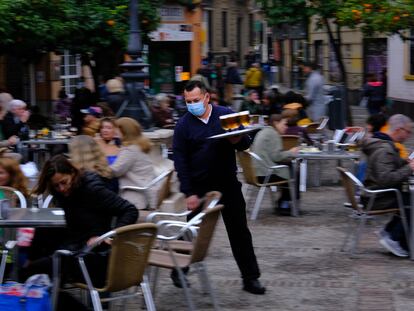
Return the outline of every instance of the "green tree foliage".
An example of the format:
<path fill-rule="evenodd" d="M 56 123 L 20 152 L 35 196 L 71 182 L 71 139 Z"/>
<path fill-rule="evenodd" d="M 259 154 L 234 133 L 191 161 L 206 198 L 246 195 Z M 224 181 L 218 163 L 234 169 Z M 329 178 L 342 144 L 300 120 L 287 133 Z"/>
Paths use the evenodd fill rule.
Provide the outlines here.
<path fill-rule="evenodd" d="M 311 13 L 306 5 L 306 0 L 291 0 L 287 1 L 281 0 L 274 0 L 270 1 L 266 0 L 257 0 L 257 3 L 259 3 L 270 25 L 278 25 L 286 23 L 291 24 L 302 21 L 310 16 Z"/>
<path fill-rule="evenodd" d="M 64 49 L 68 49 L 81 54 L 94 52 L 111 47 L 125 48 L 127 40 L 129 27 L 128 22 L 128 8 L 129 0 L 30 0 L 0 0 L 0 53 L 13 53 L 29 59 L 33 58 L 39 53 L 50 51 L 60 51 Z M 139 8 L 141 27 L 144 33 L 155 30 L 159 22 L 158 9 L 161 5 L 162 0 L 141 0 Z"/>
<path fill-rule="evenodd" d="M 338 11 L 337 17 L 340 24 L 348 26 L 352 28 L 360 27 L 364 34 L 369 36 L 380 33 L 391 34 L 399 34 L 404 38 L 406 38 L 403 32 L 405 30 L 414 28 L 414 0 L 400 0 L 396 1 L 384 0 L 346 0 L 344 4 Z"/>

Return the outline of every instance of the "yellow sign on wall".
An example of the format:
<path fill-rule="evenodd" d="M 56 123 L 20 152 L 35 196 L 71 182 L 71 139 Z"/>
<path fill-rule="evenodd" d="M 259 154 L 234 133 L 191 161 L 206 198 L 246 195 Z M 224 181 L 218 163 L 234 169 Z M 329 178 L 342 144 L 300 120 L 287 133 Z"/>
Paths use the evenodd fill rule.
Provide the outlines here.
<path fill-rule="evenodd" d="M 181 75 L 181 79 L 182 81 L 186 81 L 190 80 L 190 72 L 182 72 Z"/>

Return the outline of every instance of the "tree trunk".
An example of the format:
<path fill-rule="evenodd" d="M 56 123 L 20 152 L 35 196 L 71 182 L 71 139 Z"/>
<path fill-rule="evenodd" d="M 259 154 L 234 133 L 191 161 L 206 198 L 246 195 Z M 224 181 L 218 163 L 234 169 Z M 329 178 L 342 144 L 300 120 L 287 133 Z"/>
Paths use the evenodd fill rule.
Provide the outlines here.
<path fill-rule="evenodd" d="M 345 109 L 347 117 L 347 124 L 351 127 L 353 123 L 352 116 L 350 106 L 348 99 L 348 82 L 346 69 L 343 60 L 341 46 L 342 48 L 341 28 L 337 23 L 336 33 L 337 37 L 336 40 L 331 27 L 328 18 L 323 18 L 324 22 L 326 26 L 329 39 L 330 43 L 331 43 L 335 53 L 336 59 L 338 63 L 341 74 L 341 78 L 343 85 L 343 102 L 345 105 Z"/>

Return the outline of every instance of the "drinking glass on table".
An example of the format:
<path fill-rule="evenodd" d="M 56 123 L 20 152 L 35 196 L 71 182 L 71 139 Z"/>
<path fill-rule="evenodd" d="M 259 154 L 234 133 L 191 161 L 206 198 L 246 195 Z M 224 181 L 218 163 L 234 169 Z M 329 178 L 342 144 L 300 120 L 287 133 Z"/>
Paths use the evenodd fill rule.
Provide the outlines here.
<path fill-rule="evenodd" d="M 38 196 L 34 195 L 31 195 L 31 206 L 30 211 L 33 212 L 38 212 L 39 210 L 39 200 Z"/>
<path fill-rule="evenodd" d="M 36 138 L 36 134 L 37 134 L 36 130 L 29 130 L 29 138 L 32 139 Z"/>

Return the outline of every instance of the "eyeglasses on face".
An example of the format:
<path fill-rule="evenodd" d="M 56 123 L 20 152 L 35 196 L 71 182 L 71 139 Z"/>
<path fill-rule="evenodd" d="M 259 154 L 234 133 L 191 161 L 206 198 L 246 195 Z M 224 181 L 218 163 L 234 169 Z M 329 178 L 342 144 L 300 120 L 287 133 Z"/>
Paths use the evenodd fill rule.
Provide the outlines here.
<path fill-rule="evenodd" d="M 408 134 L 411 135 L 412 134 L 412 130 L 411 129 L 409 130 L 403 127 L 399 128 L 403 130 Z"/>

